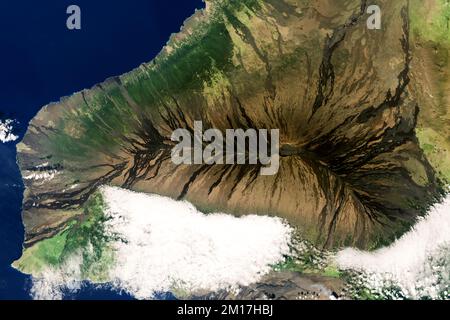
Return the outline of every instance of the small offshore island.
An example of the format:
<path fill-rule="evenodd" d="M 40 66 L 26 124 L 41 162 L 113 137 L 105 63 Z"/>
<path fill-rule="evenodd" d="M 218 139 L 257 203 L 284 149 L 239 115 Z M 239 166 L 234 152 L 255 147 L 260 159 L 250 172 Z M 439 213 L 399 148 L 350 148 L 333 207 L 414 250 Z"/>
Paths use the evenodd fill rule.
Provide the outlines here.
<path fill-rule="evenodd" d="M 330 262 L 328 253 L 346 247 L 373 250 L 389 245 L 408 231 L 430 208 L 443 200 L 450 180 L 450 80 L 449 76 L 450 10 L 447 1 L 389 0 L 306 1 L 302 0 L 207 0 L 205 9 L 196 12 L 171 39 L 156 58 L 134 70 L 44 107 L 31 122 L 23 140 L 17 147 L 18 161 L 26 188 L 22 214 L 26 232 L 23 255 L 13 266 L 38 278 L 56 268 L 77 264 L 76 278 L 99 283 L 114 281 L 114 266 L 122 264 L 118 243 L 132 244 L 131 216 L 119 214 L 115 196 L 144 199 L 142 194 L 168 197 L 160 208 L 188 201 L 182 209 L 194 214 L 206 213 L 199 221 L 214 219 L 215 211 L 230 215 L 224 221 L 242 217 L 266 230 L 279 230 L 277 234 L 268 232 L 265 240 L 242 235 L 242 247 L 248 241 L 254 245 L 255 261 L 261 262 L 260 269 L 244 275 L 236 271 L 236 281 L 230 278 L 214 285 L 203 279 L 182 283 L 163 283 L 142 292 L 131 285 L 125 288 L 140 298 L 150 298 L 153 292 L 171 290 L 179 297 L 230 298 L 378 298 L 367 293 L 355 295 L 345 288 L 346 275 Z M 279 129 L 281 154 L 278 172 L 272 176 L 259 175 L 260 165 L 188 164 L 175 165 L 171 160 L 172 132 L 180 128 L 193 131 L 195 121 L 201 121 L 207 129 Z M 375 3 L 382 9 L 382 29 L 367 29 L 367 7 Z M 266 241 L 276 248 L 263 257 L 258 255 L 266 245 Z M 229 290 L 234 284 L 242 289 L 239 293 Z M 211 242 L 211 250 L 226 242 Z M 156 218 L 141 225 L 154 226 Z M 238 229 L 241 222 L 229 222 Z M 141 209 L 129 208 L 134 215 Z M 194 289 L 196 282 L 204 285 Z"/>

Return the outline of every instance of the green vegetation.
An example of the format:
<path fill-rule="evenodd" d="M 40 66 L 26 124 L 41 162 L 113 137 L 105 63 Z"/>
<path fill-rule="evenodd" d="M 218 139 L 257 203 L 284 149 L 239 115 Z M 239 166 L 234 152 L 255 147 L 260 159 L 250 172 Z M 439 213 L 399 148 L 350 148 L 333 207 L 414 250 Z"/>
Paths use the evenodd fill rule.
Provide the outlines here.
<path fill-rule="evenodd" d="M 142 113 L 150 115 L 163 105 L 173 105 L 172 97 L 182 98 L 185 92 L 201 92 L 205 83 L 211 85 L 215 74 L 232 70 L 233 43 L 227 30 L 228 21 L 224 16 L 223 12 L 227 12 L 230 17 L 243 13 L 248 14 L 261 8 L 261 0 L 245 0 L 241 1 L 218 1 L 214 3 L 210 18 L 196 22 L 195 26 L 184 39 L 169 40 L 167 52 L 163 52 L 150 63 L 141 66 L 130 72 L 119 77 L 119 82 L 109 81 L 88 92 L 77 94 L 67 99 L 66 104 L 77 104 L 77 109 L 64 113 L 63 120 L 57 124 L 58 134 L 50 136 L 50 146 L 57 160 L 85 158 L 99 150 L 105 150 L 109 153 L 121 144 L 121 137 L 131 135 L 138 126 L 138 114 L 130 107 L 129 98 L 142 109 Z M 122 84 L 126 92 L 120 91 L 118 82 Z"/>
<path fill-rule="evenodd" d="M 24 251 L 21 259 L 15 262 L 14 266 L 23 272 L 29 274 L 35 274 L 40 272 L 48 266 L 57 266 L 60 262 L 60 258 L 63 252 L 67 237 L 67 232 L 63 231 L 52 238 L 44 240 L 29 248 Z"/>
<path fill-rule="evenodd" d="M 105 205 L 101 194 L 98 192 L 90 197 L 85 207 L 85 213 L 83 221 L 74 225 L 68 230 L 67 238 L 64 249 L 61 256 L 61 262 L 67 259 L 74 254 L 81 253 L 83 259 L 83 263 L 81 267 L 81 272 L 84 277 L 90 279 L 96 279 L 101 280 L 107 271 L 108 267 L 112 265 L 113 259 L 113 252 L 109 245 L 111 241 L 120 239 L 115 235 L 109 233 L 105 225 L 109 218 L 104 215 L 104 211 Z"/>
<path fill-rule="evenodd" d="M 336 278 L 340 278 L 340 272 L 336 266 L 330 264 L 330 256 L 331 252 L 322 251 L 316 248 L 310 243 L 296 238 L 297 243 L 292 246 L 291 251 L 291 255 L 285 257 L 284 261 L 272 267 L 276 271 L 290 271 L 305 274 L 317 275 Z"/>
<path fill-rule="evenodd" d="M 431 128 L 424 128 L 422 129 L 417 129 L 416 132 L 421 145 L 421 147 L 427 157 L 435 168 L 440 178 L 448 184 L 450 181 L 450 150 L 446 146 L 448 145 L 442 135 Z"/>
<path fill-rule="evenodd" d="M 232 66 L 231 61 L 233 47 L 223 17 L 217 16 L 206 22 L 200 23 L 187 38 L 176 43 L 168 43 L 176 47 L 176 51 L 158 56 L 151 64 L 142 66 L 119 78 L 130 98 L 146 112 L 156 111 L 160 105 L 174 104 L 170 97 L 181 95 L 188 90 L 201 91 L 205 82 L 211 81 L 212 76 L 218 69 L 221 73 Z M 75 112 L 66 113 L 58 128 L 60 134 L 51 136 L 51 146 L 62 160 L 71 157 L 85 157 L 91 152 L 105 149 L 112 150 L 120 144 L 120 137 L 124 135 L 128 136 L 137 127 L 136 114 L 129 105 L 123 94 L 115 84 L 109 84 L 93 96 L 85 96 L 78 102 L 79 106 Z M 74 126 L 78 132 L 70 129 Z"/>
<path fill-rule="evenodd" d="M 410 14 L 411 18 L 411 24 L 413 32 L 425 40 L 429 40 L 438 43 L 450 45 L 450 0 L 436 0 L 427 4 L 422 0 L 411 0 L 411 10 Z"/>
<path fill-rule="evenodd" d="M 114 258 L 114 252 L 109 243 L 113 240 L 121 240 L 116 235 L 107 233 L 105 222 L 109 219 L 104 214 L 105 207 L 101 193 L 98 192 L 92 195 L 84 207 L 84 214 L 80 219 L 72 221 L 67 228 L 51 238 L 39 242 L 35 245 L 25 250 L 21 259 L 13 264 L 24 273 L 36 275 L 43 271 L 49 267 L 56 267 L 60 266 L 74 256 L 81 255 L 82 259 L 81 270 L 81 274 L 84 278 L 99 282 L 107 280 L 108 268 L 113 264 Z"/>
<path fill-rule="evenodd" d="M 450 45 L 450 0 L 438 0 L 426 2 L 419 0 L 412 0 L 410 7 L 411 25 L 414 37 L 422 44 L 421 47 L 427 48 L 430 53 L 430 57 L 436 68 L 436 74 L 432 82 L 434 91 L 432 91 L 433 98 L 437 103 L 435 108 L 432 104 L 423 106 L 424 110 L 421 115 L 422 121 L 419 121 L 419 127 L 416 131 L 421 147 L 428 159 L 435 169 L 440 179 L 446 184 L 450 183 L 450 141 L 448 137 L 448 117 L 450 110 L 448 105 L 449 101 L 448 91 L 450 78 L 449 79 Z"/>
<path fill-rule="evenodd" d="M 330 265 L 323 267 L 317 265 L 314 261 L 316 257 L 310 256 L 301 257 L 295 258 L 291 256 L 285 258 L 283 262 L 276 265 L 272 268 L 276 271 L 287 271 L 296 272 L 304 274 L 317 275 L 328 277 L 336 278 L 340 278 L 341 274 L 339 270 L 334 266 Z"/>
<path fill-rule="evenodd" d="M 333 266 L 327 266 L 323 271 L 323 275 L 328 277 L 339 278 L 341 277 L 341 272 L 337 267 Z"/>

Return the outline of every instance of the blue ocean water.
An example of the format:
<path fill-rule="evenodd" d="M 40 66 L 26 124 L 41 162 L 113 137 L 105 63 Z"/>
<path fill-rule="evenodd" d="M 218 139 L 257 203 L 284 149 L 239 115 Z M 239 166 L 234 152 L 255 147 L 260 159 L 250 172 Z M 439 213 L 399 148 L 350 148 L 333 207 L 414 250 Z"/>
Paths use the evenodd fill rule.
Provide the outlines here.
<path fill-rule="evenodd" d="M 204 3 L 200 0 L 133 0 L 121 1 L 99 0 L 46 0 L 40 1 L 26 0 L 0 1 L 0 119 L 13 119 L 17 121 L 15 134 L 21 138 L 26 131 L 27 125 L 43 105 L 98 83 L 111 76 L 118 75 L 131 70 L 143 62 L 150 61 L 161 49 L 168 39 L 171 33 L 177 32 L 185 19 L 194 13 L 195 9 L 204 8 Z M 23 237 L 23 228 L 20 215 L 23 189 L 20 173 L 16 164 L 15 143 L 0 144 L 0 299 L 30 299 L 29 291 L 31 284 L 30 278 L 11 268 L 10 264 L 20 256 Z M 129 295 L 104 288 L 95 288 L 87 283 L 79 292 L 67 295 L 67 299 L 132 299 Z M 66 28 L 67 6 L 77 4 L 81 9 L 82 29 L 71 31 Z M 168 295 L 162 298 L 172 298 Z"/>

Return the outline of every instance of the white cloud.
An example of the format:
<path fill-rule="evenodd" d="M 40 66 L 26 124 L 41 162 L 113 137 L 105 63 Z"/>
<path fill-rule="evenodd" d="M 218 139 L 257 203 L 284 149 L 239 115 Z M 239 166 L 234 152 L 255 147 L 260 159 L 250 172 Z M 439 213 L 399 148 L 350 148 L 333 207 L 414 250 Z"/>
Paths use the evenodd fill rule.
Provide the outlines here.
<path fill-rule="evenodd" d="M 203 291 L 212 292 L 220 289 L 235 288 L 240 285 L 247 285 L 257 281 L 264 274 L 271 270 L 271 265 L 283 260 L 283 254 L 288 254 L 291 229 L 282 219 L 260 216 L 249 216 L 238 218 L 224 214 L 212 214 L 206 215 L 196 210 L 192 204 L 154 195 L 147 195 L 108 187 L 102 189 L 105 199 L 109 207 L 108 212 L 113 218 L 110 222 L 113 231 L 126 236 L 127 243 L 116 243 L 117 262 L 112 274 L 117 284 L 139 298 L 147 298 L 157 291 L 169 291 L 174 288 L 189 292 Z"/>
<path fill-rule="evenodd" d="M 365 252 L 353 249 L 346 249 L 339 252 L 336 258 L 338 265 L 343 268 L 363 271 L 368 285 L 375 289 L 381 289 L 386 282 L 393 283 L 400 287 L 405 294 L 412 298 L 418 298 L 424 296 L 436 297 L 444 288 L 449 286 L 450 272 L 450 195 L 444 202 L 433 207 L 425 218 L 421 218 L 414 228 L 391 245 L 373 252 Z"/>
<path fill-rule="evenodd" d="M 206 215 L 200 212 L 190 203 L 177 201 L 164 197 L 139 193 L 111 187 L 102 187 L 101 190 L 108 207 L 106 214 L 110 217 L 106 228 L 111 232 L 121 235 L 126 241 L 117 241 L 112 243 L 116 253 L 109 275 L 114 286 L 131 294 L 140 299 L 151 298 L 159 292 L 207 293 L 222 289 L 234 289 L 258 281 L 263 275 L 272 270 L 271 266 L 283 260 L 283 255 L 288 254 L 292 231 L 291 227 L 280 218 L 252 215 L 239 218 L 219 213 Z M 69 268 L 66 263 L 64 267 L 44 273 L 42 277 L 34 280 L 32 293 L 35 298 L 62 298 L 61 288 L 76 288 L 74 278 L 75 272 L 66 273 L 66 270 L 77 270 L 82 262 L 73 258 Z"/>
<path fill-rule="evenodd" d="M 0 120 L 0 141 L 4 143 L 11 142 L 16 140 L 19 138 L 18 136 L 13 134 L 13 125 L 16 121 L 9 119 L 5 119 L 7 120 Z"/>

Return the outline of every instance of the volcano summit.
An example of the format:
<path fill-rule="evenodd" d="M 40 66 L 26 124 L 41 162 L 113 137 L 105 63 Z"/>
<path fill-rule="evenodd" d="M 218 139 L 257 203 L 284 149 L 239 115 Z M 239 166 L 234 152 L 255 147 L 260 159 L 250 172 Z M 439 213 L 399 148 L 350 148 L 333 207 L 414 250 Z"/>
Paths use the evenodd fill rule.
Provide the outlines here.
<path fill-rule="evenodd" d="M 186 21 L 180 33 L 174 35 L 156 58 L 134 70 L 44 107 L 31 122 L 23 140 L 18 146 L 18 160 L 26 185 L 23 207 L 23 218 L 26 229 L 25 253 L 42 243 L 65 234 L 63 249 L 54 257 L 59 262 L 66 255 L 60 252 L 76 249 L 90 231 L 81 227 L 96 216 L 98 188 L 107 185 L 189 201 L 203 212 L 222 212 L 238 216 L 253 214 L 282 217 L 304 237 L 320 248 L 354 247 L 372 249 L 391 242 L 406 231 L 428 208 L 442 197 L 445 182 L 450 176 L 449 151 L 448 54 L 450 32 L 446 30 L 443 1 L 426 2 L 409 0 L 376 0 L 382 12 L 382 29 L 367 28 L 367 7 L 374 4 L 364 0 L 318 1 L 290 0 L 252 0 L 230 1 L 206 1 L 206 9 L 198 12 Z M 202 121 L 204 130 L 215 128 L 224 134 L 229 129 L 279 130 L 279 171 L 273 175 L 259 175 L 262 164 L 176 164 L 171 161 L 171 151 L 176 143 L 171 138 L 173 131 L 181 128 L 194 134 L 194 121 Z M 34 271 L 23 259 L 17 263 L 20 269 Z M 439 21 L 430 27 L 429 21 Z"/>

